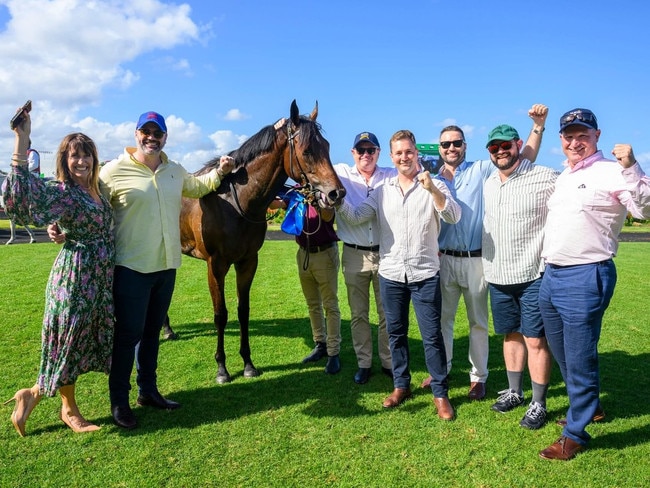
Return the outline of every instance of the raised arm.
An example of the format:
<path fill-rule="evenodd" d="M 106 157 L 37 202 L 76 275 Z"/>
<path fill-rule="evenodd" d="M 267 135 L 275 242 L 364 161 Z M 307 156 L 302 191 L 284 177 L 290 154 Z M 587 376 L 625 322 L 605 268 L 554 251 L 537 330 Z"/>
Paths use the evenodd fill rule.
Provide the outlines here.
<path fill-rule="evenodd" d="M 533 123 L 529 136 L 521 152 L 522 157 L 533 162 L 536 160 L 540 148 L 544 130 L 545 130 L 545 124 L 548 113 L 548 107 L 542 104 L 534 104 L 528 112 L 529 117 L 532 119 Z"/>

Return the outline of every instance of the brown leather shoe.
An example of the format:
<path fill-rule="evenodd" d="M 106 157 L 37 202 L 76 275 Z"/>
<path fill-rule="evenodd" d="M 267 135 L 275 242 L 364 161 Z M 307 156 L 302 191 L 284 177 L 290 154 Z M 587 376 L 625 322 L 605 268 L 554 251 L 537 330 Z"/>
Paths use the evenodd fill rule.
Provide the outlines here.
<path fill-rule="evenodd" d="M 410 388 L 395 388 L 391 395 L 386 398 L 383 403 L 383 408 L 394 408 L 400 405 L 412 397 L 412 393 Z"/>
<path fill-rule="evenodd" d="M 481 382 L 470 382 L 470 388 L 468 394 L 469 399 L 473 401 L 478 401 L 484 399 L 486 395 L 486 388 L 485 383 Z"/>
<path fill-rule="evenodd" d="M 434 398 L 434 403 L 437 409 L 438 414 L 439 418 L 443 420 L 448 421 L 454 420 L 455 414 L 453 407 L 447 397 Z"/>
<path fill-rule="evenodd" d="M 599 406 L 594 415 L 592 419 L 592 423 L 596 423 L 601 422 L 605 419 L 605 413 L 603 409 Z M 556 421 L 556 424 L 563 427 L 567 425 L 567 418 L 563 418 Z"/>
<path fill-rule="evenodd" d="M 423 380 L 420 386 L 421 388 L 425 389 L 430 388 L 430 384 L 432 380 L 432 378 L 429 374 L 429 376 Z"/>
<path fill-rule="evenodd" d="M 572 459 L 576 454 L 584 449 L 584 446 L 565 436 L 561 436 L 557 441 L 545 449 L 539 452 L 539 456 L 544 459 L 553 460 L 561 460 L 566 461 Z"/>

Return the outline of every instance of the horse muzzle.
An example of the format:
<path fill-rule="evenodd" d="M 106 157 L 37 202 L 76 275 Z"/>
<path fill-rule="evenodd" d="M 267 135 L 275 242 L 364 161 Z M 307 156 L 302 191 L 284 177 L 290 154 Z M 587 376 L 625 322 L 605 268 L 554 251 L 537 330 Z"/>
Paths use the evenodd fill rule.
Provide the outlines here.
<path fill-rule="evenodd" d="M 327 193 L 319 192 L 319 197 L 318 201 L 320 206 L 325 208 L 332 207 L 341 202 L 344 197 L 345 197 L 346 191 L 344 188 L 333 190 Z"/>

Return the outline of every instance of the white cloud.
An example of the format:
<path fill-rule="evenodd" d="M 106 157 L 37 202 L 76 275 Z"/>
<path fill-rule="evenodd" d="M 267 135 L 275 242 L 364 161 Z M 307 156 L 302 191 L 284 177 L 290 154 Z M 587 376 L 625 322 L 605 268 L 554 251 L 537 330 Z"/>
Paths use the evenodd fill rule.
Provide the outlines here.
<path fill-rule="evenodd" d="M 1 0 L 10 17 L 0 32 L 0 83 L 3 88 L 0 92 L 0 114 L 12 114 L 27 95 L 33 99 L 35 114 L 32 130 L 39 145 L 46 154 L 55 150 L 64 133 L 82 130 L 94 139 L 102 153 L 101 157 L 113 157 L 120 152 L 122 146 L 132 140 L 135 121 L 121 122 L 113 125 L 89 118 L 77 120 L 79 109 L 100 103 L 103 92 L 109 88 L 126 90 L 139 81 L 140 75 L 125 65 L 146 53 L 173 48 L 180 45 L 200 41 L 204 30 L 190 18 L 190 6 L 186 4 L 176 5 L 154 0 Z M 153 61 L 165 69 L 191 74 L 191 67 L 187 59 L 176 59 L 168 56 Z M 13 146 L 13 137 L 0 139 L 0 167 L 9 166 L 3 154 L 10 154 Z"/>
<path fill-rule="evenodd" d="M 216 154 L 222 155 L 238 148 L 241 144 L 247 140 L 249 136 L 243 135 L 238 135 L 229 130 L 219 130 L 208 136 L 214 143 L 216 147 Z"/>
<path fill-rule="evenodd" d="M 243 120 L 249 118 L 248 116 L 243 113 L 238 109 L 234 108 L 236 109 L 230 109 L 223 118 L 224 120 L 229 121 L 238 121 Z"/>

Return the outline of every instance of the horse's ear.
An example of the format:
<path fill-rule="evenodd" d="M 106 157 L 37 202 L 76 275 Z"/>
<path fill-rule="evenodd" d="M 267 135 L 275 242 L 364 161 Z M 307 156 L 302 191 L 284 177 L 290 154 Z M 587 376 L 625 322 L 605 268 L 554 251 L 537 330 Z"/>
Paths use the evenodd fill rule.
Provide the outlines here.
<path fill-rule="evenodd" d="M 310 115 L 310 119 L 315 122 L 318 115 L 318 103 L 316 100 L 315 106 Z"/>
<path fill-rule="evenodd" d="M 299 110 L 295 100 L 295 98 L 292 102 L 290 109 L 290 118 L 293 124 L 296 128 L 299 124 L 300 120 Z"/>

